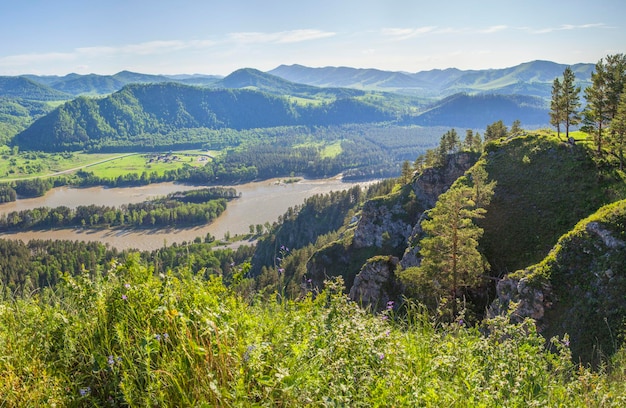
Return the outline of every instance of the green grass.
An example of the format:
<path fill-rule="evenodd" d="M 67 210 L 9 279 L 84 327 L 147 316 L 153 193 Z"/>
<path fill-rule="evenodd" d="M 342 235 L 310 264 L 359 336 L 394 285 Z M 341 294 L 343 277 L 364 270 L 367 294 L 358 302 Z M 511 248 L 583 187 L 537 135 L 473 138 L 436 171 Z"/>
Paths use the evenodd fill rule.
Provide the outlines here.
<path fill-rule="evenodd" d="M 174 152 L 166 158 L 162 155 L 161 156 L 153 154 L 140 154 L 122 157 L 99 164 L 88 166 L 85 170 L 93 173 L 98 177 L 112 179 L 128 174 L 140 174 L 145 171 L 149 173 L 155 172 L 161 176 L 166 170 L 174 170 L 181 167 L 186 164 L 192 166 L 201 166 L 207 163 L 201 159 L 207 157 L 205 153 L 197 152 Z"/>
<path fill-rule="evenodd" d="M 497 182 L 494 197 L 484 219 L 477 223 L 485 230 L 481 245 L 492 266 L 494 275 L 511 272 L 539 262 L 546 256 L 560 237 L 574 227 L 578 221 L 592 214 L 605 204 L 626 197 L 626 184 L 617 168 L 598 165 L 592 145 L 578 144 L 571 146 L 566 142 L 558 140 L 554 134 L 542 133 L 488 144 L 480 164 L 485 165 L 490 178 Z"/>
<path fill-rule="evenodd" d="M 322 159 L 327 158 L 334 158 L 338 156 L 342 152 L 341 141 L 335 141 L 334 143 L 324 146 L 324 147 L 320 153 L 320 156 Z"/>
<path fill-rule="evenodd" d="M 88 165 L 93 163 L 115 157 L 120 156 L 120 154 L 95 154 L 73 153 L 53 153 L 31 152 L 22 152 L 17 155 L 6 153 L 0 157 L 0 182 L 4 182 L 17 179 L 27 178 L 44 177 L 54 173 Z"/>
<path fill-rule="evenodd" d="M 207 153 L 197 150 L 173 152 L 171 156 L 177 156 L 177 160 L 155 160 L 155 155 L 139 153 L 135 154 L 126 154 L 58 153 L 24 152 L 14 156 L 7 152 L 1 156 L 0 165 L 0 182 L 4 182 L 19 179 L 51 176 L 57 173 L 80 168 L 95 173 L 98 177 L 113 178 L 132 173 L 140 175 L 145 171 L 149 173 L 154 172 L 161 176 L 166 170 L 177 169 L 185 164 L 193 166 L 200 166 L 207 163 L 200 158 L 208 158 Z"/>
<path fill-rule="evenodd" d="M 374 315 L 362 310 L 344 296 L 340 282 L 331 282 L 324 292 L 295 301 L 279 301 L 279 296 L 242 298 L 234 288 L 225 288 L 217 277 L 206 281 L 187 275 L 155 275 L 132 257 L 122 264 L 113 263 L 105 277 L 91 279 L 88 274 L 74 278 L 66 277 L 63 284 L 28 298 L 5 298 L 0 304 L 0 406 L 239 406 L 463 407 L 590 406 L 622 406 L 626 400 L 626 382 L 621 362 L 612 372 L 592 372 L 571 362 L 565 339 L 546 345 L 531 323 L 508 324 L 506 317 L 489 320 L 482 329 L 466 327 L 462 322 L 446 325 L 432 320 L 415 305 Z"/>

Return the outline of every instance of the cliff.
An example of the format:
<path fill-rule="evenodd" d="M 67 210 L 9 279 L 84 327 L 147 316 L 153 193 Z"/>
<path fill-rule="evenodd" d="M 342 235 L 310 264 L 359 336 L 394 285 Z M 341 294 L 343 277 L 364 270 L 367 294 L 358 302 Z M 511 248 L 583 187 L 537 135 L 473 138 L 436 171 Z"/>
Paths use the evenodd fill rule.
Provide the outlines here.
<path fill-rule="evenodd" d="M 618 345 L 618 336 L 623 330 L 623 322 L 626 315 L 626 234 L 626 199 L 603 207 L 589 217 L 581 221 L 569 232 L 561 237 L 550 253 L 542 262 L 506 276 L 497 284 L 497 298 L 491 309 L 492 314 L 503 313 L 511 309 L 513 321 L 529 317 L 535 319 L 539 330 L 546 338 L 567 333 L 573 355 L 585 361 L 596 361 L 604 355 L 614 353 Z"/>
<path fill-rule="evenodd" d="M 415 247 L 408 244 L 419 239 L 416 235 L 420 232 L 419 221 L 423 213 L 434 205 L 438 196 L 445 191 L 476 162 L 478 155 L 464 152 L 448 156 L 445 166 L 434 168 L 429 168 L 415 177 L 412 182 L 394 193 L 367 201 L 363 206 L 359 220 L 348 243 L 331 245 L 318 252 L 309 262 L 307 266 L 308 274 L 317 278 L 320 283 L 329 272 L 343 275 L 350 290 L 350 297 L 364 305 L 379 309 L 385 305 L 387 300 L 400 295 L 401 287 L 395 278 L 395 266 L 402 260 L 403 265 L 414 265 L 417 261 L 415 254 Z M 381 262 L 379 255 L 392 257 L 393 261 Z"/>

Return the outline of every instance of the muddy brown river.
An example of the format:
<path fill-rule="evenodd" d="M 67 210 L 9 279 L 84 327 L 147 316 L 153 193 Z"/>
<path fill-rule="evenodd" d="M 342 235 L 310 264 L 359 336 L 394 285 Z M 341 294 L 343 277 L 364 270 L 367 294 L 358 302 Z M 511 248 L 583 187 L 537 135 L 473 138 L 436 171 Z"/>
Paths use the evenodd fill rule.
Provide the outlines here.
<path fill-rule="evenodd" d="M 350 183 L 342 182 L 340 178 L 310 180 L 303 179 L 296 183 L 285 184 L 276 179 L 233 186 L 242 197 L 230 201 L 225 212 L 211 224 L 191 228 L 173 229 L 68 229 L 6 233 L 0 233 L 0 238 L 19 239 L 25 242 L 32 239 L 51 239 L 99 241 L 120 249 L 154 250 L 173 243 L 189 242 L 198 237 L 204 238 L 208 232 L 219 239 L 228 233 L 232 235 L 249 233 L 249 225 L 272 223 L 290 207 L 302 204 L 306 198 L 314 195 L 347 189 L 358 184 L 364 186 L 374 182 Z M 110 188 L 96 187 L 80 189 L 64 187 L 51 190 L 43 197 L 19 200 L 15 202 L 0 204 L 0 213 L 5 213 L 46 206 L 50 207 L 65 206 L 74 208 L 80 205 L 99 205 L 118 206 L 122 204 L 142 202 L 151 198 L 178 191 L 202 188 L 171 183 L 158 183 L 145 186 L 128 188 Z"/>

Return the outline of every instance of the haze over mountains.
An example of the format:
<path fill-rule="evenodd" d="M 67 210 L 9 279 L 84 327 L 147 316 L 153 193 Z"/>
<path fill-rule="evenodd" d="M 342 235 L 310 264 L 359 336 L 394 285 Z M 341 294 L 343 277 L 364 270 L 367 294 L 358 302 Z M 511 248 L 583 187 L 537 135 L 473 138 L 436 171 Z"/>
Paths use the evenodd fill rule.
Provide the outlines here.
<path fill-rule="evenodd" d="M 552 82 L 563 73 L 566 65 L 545 61 L 535 61 L 504 69 L 464 71 L 457 69 L 435 70 L 412 73 L 341 67 L 310 68 L 299 65 L 282 65 L 268 72 L 247 68 L 240 69 L 225 77 L 206 75 L 154 75 L 123 71 L 113 75 L 86 75 L 44 76 L 28 75 L 0 78 L 0 140 L 14 142 L 24 148 L 36 149 L 38 143 L 48 140 L 47 146 L 54 141 L 55 148 L 84 149 L 83 141 L 106 138 L 114 141 L 121 138 L 128 140 L 147 134 L 168 134 L 188 129 L 249 129 L 273 126 L 321 126 L 387 122 L 396 125 L 441 126 L 480 129 L 500 119 L 507 125 L 518 119 L 526 129 L 549 126 L 549 104 Z M 578 84 L 583 88 L 589 85 L 594 64 L 577 64 L 572 66 Z M 265 116 L 251 114 L 244 118 L 242 112 L 265 112 Z M 51 101 L 69 102 L 64 106 L 50 105 Z M 225 89 L 231 91 L 225 100 Z"/>
<path fill-rule="evenodd" d="M 451 95 L 459 92 L 478 93 L 519 94 L 544 97 L 550 97 L 550 87 L 554 78 L 561 75 L 567 65 L 546 61 L 534 61 L 503 69 L 475 70 L 461 70 L 454 68 L 413 73 L 344 67 L 331 67 L 315 68 L 298 65 L 282 65 L 265 73 L 294 83 L 327 88 L 354 88 L 363 90 L 390 91 L 437 98 Z M 244 78 L 239 70 L 224 78 L 212 75 L 153 75 L 123 71 L 113 75 L 103 75 L 91 74 L 86 75 L 70 74 L 63 76 L 48 76 L 26 75 L 15 77 L 0 77 L 0 93 L 4 96 L 15 96 L 28 97 L 28 87 L 43 89 L 52 88 L 51 95 L 58 97 L 60 92 L 68 95 L 99 94 L 106 94 L 114 92 L 131 83 L 150 83 L 177 82 L 187 84 L 214 87 L 237 88 L 250 85 L 243 84 L 251 78 Z M 594 68 L 594 64 L 576 64 L 571 66 L 579 83 L 584 87 L 589 83 L 590 75 Z M 14 89 L 20 85 L 23 90 L 21 94 Z M 24 82 L 24 78 L 33 82 Z"/>

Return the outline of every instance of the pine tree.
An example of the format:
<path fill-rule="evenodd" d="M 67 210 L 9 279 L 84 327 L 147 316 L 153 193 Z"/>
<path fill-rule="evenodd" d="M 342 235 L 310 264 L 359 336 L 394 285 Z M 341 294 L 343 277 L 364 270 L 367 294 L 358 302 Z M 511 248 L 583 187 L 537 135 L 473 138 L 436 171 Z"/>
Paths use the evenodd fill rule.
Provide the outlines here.
<path fill-rule="evenodd" d="M 591 75 L 592 86 L 585 88 L 585 97 L 587 101 L 587 105 L 583 113 L 584 123 L 589 132 L 594 134 L 593 135 L 599 155 L 602 151 L 603 137 L 603 131 L 609 122 L 608 106 L 607 75 L 602 59 L 595 65 L 595 70 Z"/>
<path fill-rule="evenodd" d="M 487 142 L 493 140 L 497 140 L 502 138 L 506 138 L 508 135 L 508 130 L 501 119 L 500 121 L 495 122 L 490 125 L 488 125 L 485 131 L 484 137 L 484 141 Z"/>
<path fill-rule="evenodd" d="M 595 70 L 591 76 L 592 86 L 585 88 L 585 97 L 587 101 L 587 105 L 584 111 L 584 122 L 587 131 L 593 134 L 598 154 L 602 153 L 605 140 L 604 130 L 610 129 L 611 133 L 608 138 L 613 139 L 616 137 L 611 123 L 618 113 L 618 108 L 620 101 L 620 96 L 626 83 L 626 57 L 624 54 L 608 55 L 605 59 L 600 59 L 596 65 Z"/>
<path fill-rule="evenodd" d="M 619 160 L 620 164 L 620 170 L 624 169 L 625 160 L 624 155 L 626 147 L 626 85 L 619 101 L 617 112 L 611 124 L 611 131 L 609 141 L 610 149 Z"/>
<path fill-rule="evenodd" d="M 563 110 L 562 113 L 562 118 L 564 121 L 566 136 L 567 140 L 569 137 L 569 131 L 570 127 L 579 124 L 581 120 L 579 109 L 581 104 L 579 95 L 581 90 L 581 88 L 574 85 L 575 76 L 569 65 L 565 70 L 563 74 L 562 90 L 561 95 L 562 100 L 561 105 Z"/>
<path fill-rule="evenodd" d="M 431 280 L 441 296 L 452 302 L 452 312 L 453 318 L 457 313 L 456 302 L 461 289 L 475 285 L 479 282 L 485 267 L 482 257 L 478 249 L 478 241 L 484 231 L 474 224 L 473 220 L 482 217 L 486 210 L 476 207 L 472 199 L 473 193 L 472 188 L 465 186 L 456 186 L 440 196 L 436 206 L 428 212 L 429 219 L 422 222 L 421 226 L 426 235 L 420 242 L 422 260 L 417 272 L 422 279 Z"/>
<path fill-rule="evenodd" d="M 557 77 L 553 82 L 552 89 L 552 96 L 550 110 L 550 123 L 557 128 L 557 135 L 560 140 L 560 126 L 563 121 L 562 93 L 562 87 L 561 83 Z"/>

